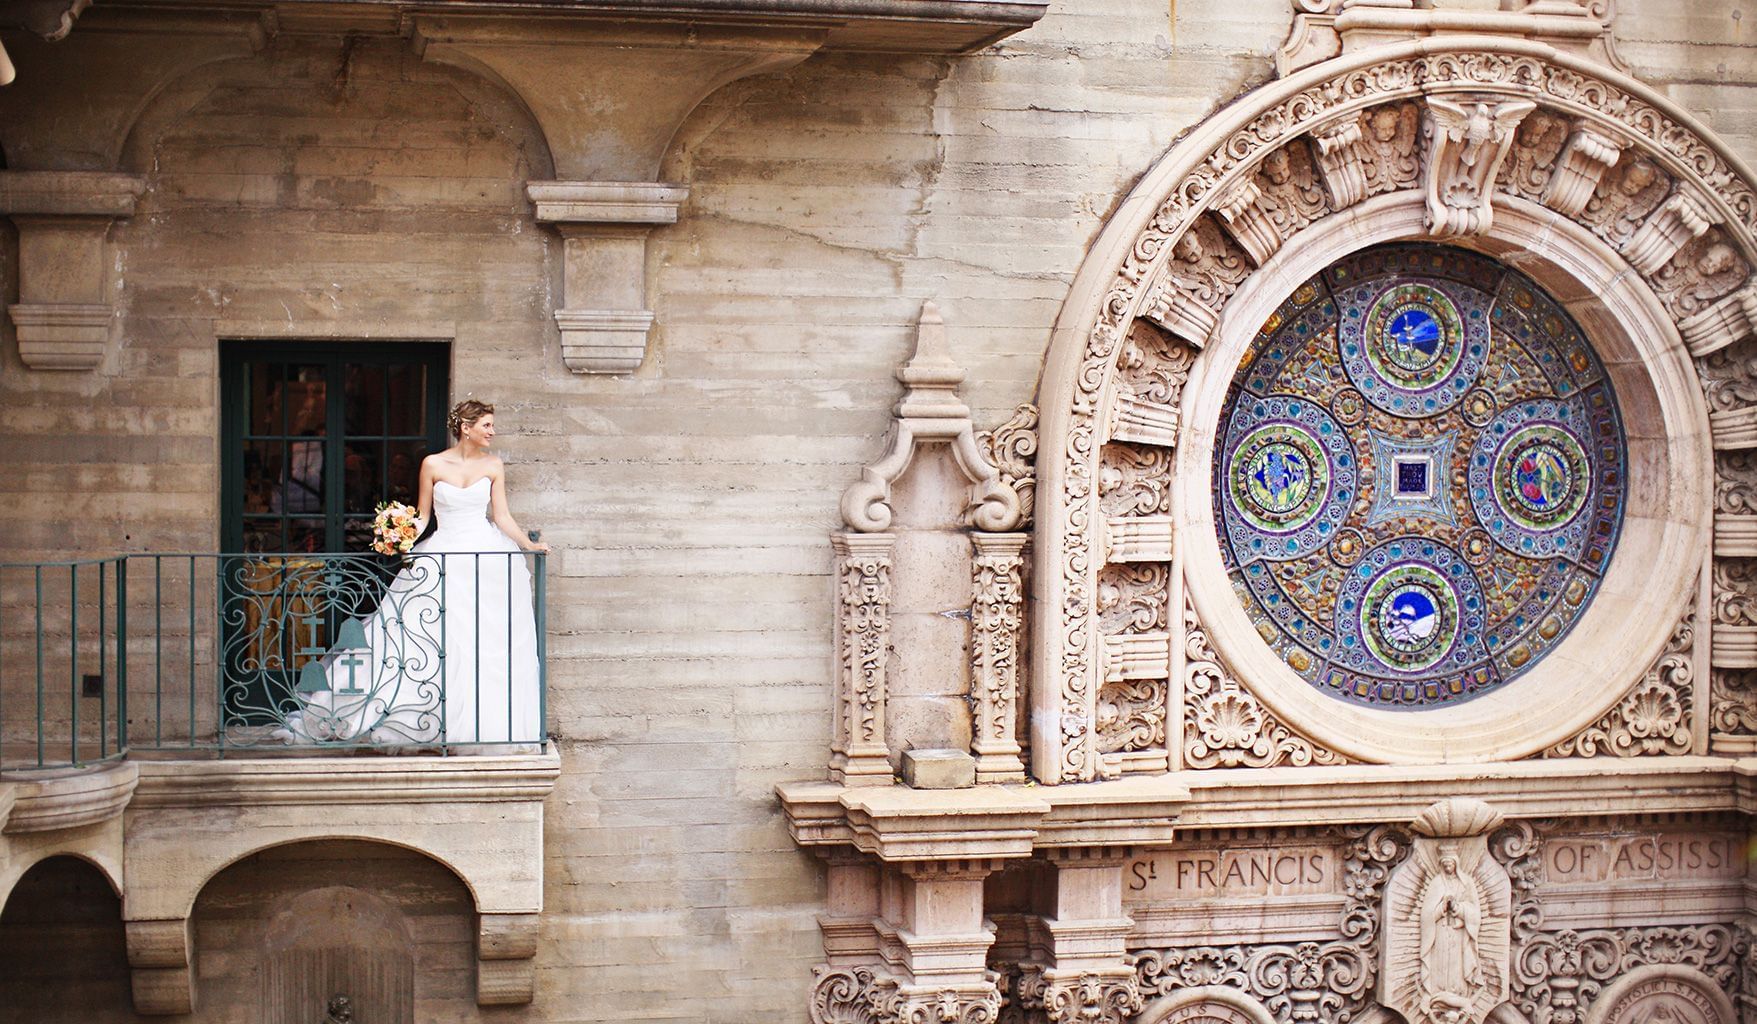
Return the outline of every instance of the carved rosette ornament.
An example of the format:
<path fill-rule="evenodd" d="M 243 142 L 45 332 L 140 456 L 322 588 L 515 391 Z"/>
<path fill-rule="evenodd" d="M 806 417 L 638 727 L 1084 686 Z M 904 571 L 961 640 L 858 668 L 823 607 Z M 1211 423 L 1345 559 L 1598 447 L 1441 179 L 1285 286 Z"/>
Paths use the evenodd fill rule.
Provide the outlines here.
<path fill-rule="evenodd" d="M 1508 872 L 1488 851 L 1488 835 L 1503 822 L 1500 814 L 1480 801 L 1457 796 L 1433 805 L 1416 818 L 1411 828 L 1418 834 L 1410 857 L 1391 874 L 1385 890 L 1382 929 L 1383 958 L 1378 991 L 1378 1000 L 1413 1024 L 1479 1024 L 1507 997 L 1511 931 L 1512 891 Z"/>
<path fill-rule="evenodd" d="M 1086 971 L 1073 978 L 1051 977 L 1043 992 L 1043 1003 L 1048 1019 L 1055 1024 L 1123 1024 L 1140 1011 L 1144 1003 L 1136 975 L 1131 970 L 1121 974 Z"/>

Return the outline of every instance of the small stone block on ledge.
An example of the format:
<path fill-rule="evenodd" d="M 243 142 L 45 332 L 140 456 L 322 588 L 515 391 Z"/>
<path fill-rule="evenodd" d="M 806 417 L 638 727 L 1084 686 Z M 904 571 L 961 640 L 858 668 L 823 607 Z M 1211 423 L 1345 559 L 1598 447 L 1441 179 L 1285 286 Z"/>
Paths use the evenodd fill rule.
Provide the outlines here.
<path fill-rule="evenodd" d="M 967 752 L 956 749 L 925 748 L 905 751 L 903 755 L 902 774 L 905 784 L 914 789 L 956 789 L 972 787 L 975 783 L 975 758 Z"/>

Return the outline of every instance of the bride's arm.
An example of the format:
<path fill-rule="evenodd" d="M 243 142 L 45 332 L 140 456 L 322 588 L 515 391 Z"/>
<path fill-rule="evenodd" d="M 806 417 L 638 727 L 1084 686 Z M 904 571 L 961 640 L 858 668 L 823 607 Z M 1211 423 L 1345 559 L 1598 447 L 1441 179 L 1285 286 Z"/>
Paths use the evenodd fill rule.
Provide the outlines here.
<path fill-rule="evenodd" d="M 504 463 L 497 463 L 491 473 L 493 483 L 491 488 L 492 518 L 496 526 L 523 550 L 530 551 L 549 552 L 549 545 L 528 540 L 525 533 L 514 519 L 510 511 L 506 494 Z"/>
<path fill-rule="evenodd" d="M 430 520 L 435 474 L 430 457 L 423 459 L 419 467 L 418 482 L 417 521 L 417 536 L 423 535 Z"/>

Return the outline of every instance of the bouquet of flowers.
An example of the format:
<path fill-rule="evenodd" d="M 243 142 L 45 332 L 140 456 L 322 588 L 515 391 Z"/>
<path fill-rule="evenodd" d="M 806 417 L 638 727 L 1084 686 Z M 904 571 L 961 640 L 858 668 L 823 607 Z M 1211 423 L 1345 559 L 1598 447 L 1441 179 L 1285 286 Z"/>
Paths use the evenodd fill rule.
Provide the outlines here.
<path fill-rule="evenodd" d="M 401 502 L 380 502 L 376 507 L 376 514 L 373 525 L 374 531 L 373 550 L 384 555 L 408 554 L 418 537 L 417 509 Z"/>

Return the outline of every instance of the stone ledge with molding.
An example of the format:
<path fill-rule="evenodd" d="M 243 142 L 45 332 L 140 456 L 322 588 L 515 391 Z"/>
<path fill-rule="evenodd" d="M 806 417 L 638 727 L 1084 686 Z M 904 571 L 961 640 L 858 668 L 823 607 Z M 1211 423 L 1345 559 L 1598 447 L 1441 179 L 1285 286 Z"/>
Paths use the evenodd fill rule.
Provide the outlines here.
<path fill-rule="evenodd" d="M 1302 68 L 1366 48 L 1416 38 L 1460 34 L 1527 39 L 1583 56 L 1625 73 L 1631 67 L 1617 54 L 1607 6 L 1599 7 L 1577 0 L 1338 0 L 1293 0 L 1294 15 L 1289 34 L 1276 55 L 1278 75 L 1285 77 Z"/>

